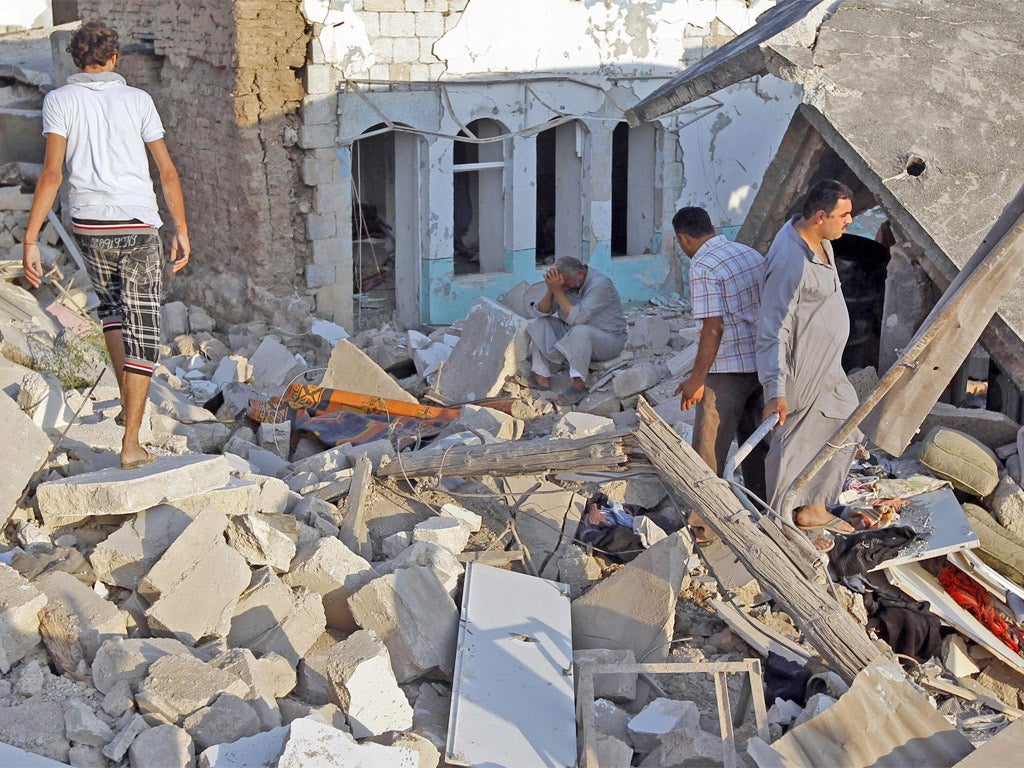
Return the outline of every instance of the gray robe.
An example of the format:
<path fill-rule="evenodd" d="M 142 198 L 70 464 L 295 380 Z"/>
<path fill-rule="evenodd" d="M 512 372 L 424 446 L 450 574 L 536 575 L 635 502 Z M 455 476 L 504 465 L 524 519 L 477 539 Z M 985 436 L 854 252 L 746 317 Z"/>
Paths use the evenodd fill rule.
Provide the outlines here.
<path fill-rule="evenodd" d="M 556 369 L 566 361 L 570 368 L 586 374 L 592 360 L 608 360 L 619 354 L 624 347 L 627 336 L 627 325 L 618 291 L 608 276 L 590 267 L 583 284 L 577 289 L 567 291 L 567 296 L 573 304 L 572 311 L 565 316 L 555 303 L 552 313 L 531 320 L 526 329 L 530 338 L 530 351 L 537 350 Z"/>
<path fill-rule="evenodd" d="M 765 402 L 781 396 L 787 399 L 788 412 L 785 424 L 773 430 L 766 465 L 766 478 L 770 504 L 778 513 L 792 513 L 778 507 L 790 485 L 858 405 L 856 394 L 841 366 L 842 353 L 849 335 L 850 323 L 829 241 L 822 242 L 831 264 L 820 261 L 789 221 L 777 234 L 767 254 L 757 346 L 758 374 L 763 386 Z M 836 502 L 854 456 L 855 442 L 844 446 L 802 489 L 794 500 L 794 507 Z"/>

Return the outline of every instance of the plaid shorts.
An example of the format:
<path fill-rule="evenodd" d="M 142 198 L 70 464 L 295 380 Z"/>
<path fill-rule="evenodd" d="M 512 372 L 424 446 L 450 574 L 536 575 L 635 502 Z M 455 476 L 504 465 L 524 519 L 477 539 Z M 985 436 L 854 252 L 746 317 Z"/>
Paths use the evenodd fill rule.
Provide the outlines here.
<path fill-rule="evenodd" d="M 161 241 L 157 230 L 140 222 L 97 222 L 73 220 L 73 230 L 83 256 L 88 274 L 99 299 L 98 313 L 104 332 L 122 330 L 125 349 L 125 371 L 151 376 L 159 355 L 160 331 L 160 299 L 162 283 L 163 254 Z"/>

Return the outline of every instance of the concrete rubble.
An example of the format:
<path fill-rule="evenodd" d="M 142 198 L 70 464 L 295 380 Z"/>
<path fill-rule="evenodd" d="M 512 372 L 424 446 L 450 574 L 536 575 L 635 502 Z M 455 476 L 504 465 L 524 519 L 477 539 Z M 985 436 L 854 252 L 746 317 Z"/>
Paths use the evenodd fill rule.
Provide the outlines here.
<path fill-rule="evenodd" d="M 570 584 L 573 663 L 565 674 L 578 675 L 581 665 L 668 661 L 711 664 L 754 656 L 761 647 L 708 606 L 727 596 L 775 642 L 813 657 L 788 618 L 747 573 L 732 584 L 684 526 L 685 508 L 635 449 L 625 465 L 590 473 L 557 459 L 545 473 L 516 472 L 515 454 L 499 472 L 473 471 L 471 462 L 495 447 L 615 440 L 636 422 L 635 403 L 642 396 L 687 440 L 694 413 L 680 413 L 672 389 L 694 364 L 698 328 L 677 296 L 664 299 L 629 311 L 630 337 L 624 354 L 592 371 L 590 395 L 575 408 L 555 405 L 553 394 L 528 387 L 523 316 L 484 298 L 456 326 L 425 333 L 380 329 L 344 339 L 344 333 L 280 335 L 261 322 L 222 328 L 199 307 L 173 301 L 163 308 L 167 339 L 148 405 L 156 463 L 129 473 L 116 468 L 116 389 L 104 383 L 93 401 L 20 363 L 0 368 L 0 411 L 9 429 L 0 514 L 10 515 L 0 556 L 0 763 L 9 748 L 78 766 L 272 766 L 295 768 L 325 764 L 420 767 L 443 765 L 450 719 L 466 564 L 476 562 Z M 628 672 L 596 676 L 593 744 L 600 765 L 676 766 L 721 762 L 724 755 L 711 676 L 678 676 L 659 688 L 652 676 Z M 414 405 L 442 400 L 460 409 L 438 434 L 399 443 L 391 432 L 359 444 L 328 445 L 290 420 L 260 424 L 246 419 L 250 401 L 278 396 L 292 380 L 310 383 L 321 368 L 323 386 Z M 1016 474 L 1021 428 L 1006 416 L 936 407 L 932 421 L 968 432 L 995 450 L 1003 475 L 981 508 L 1000 529 L 1024 535 L 1024 494 Z M 1016 673 L 962 640 L 947 645 L 942 658 L 1010 708 L 1022 705 Z M 638 519 L 625 552 L 615 553 L 584 539 L 588 505 L 598 493 L 623 504 Z M 782 699 L 768 713 L 772 736 L 815 722 L 843 693 L 829 689 L 796 703 Z M 408 477 L 383 471 L 433 455 L 441 469 Z M 43 463 L 65 421 L 73 421 L 67 440 Z M 738 730 L 740 743 L 756 735 L 749 718 Z"/>

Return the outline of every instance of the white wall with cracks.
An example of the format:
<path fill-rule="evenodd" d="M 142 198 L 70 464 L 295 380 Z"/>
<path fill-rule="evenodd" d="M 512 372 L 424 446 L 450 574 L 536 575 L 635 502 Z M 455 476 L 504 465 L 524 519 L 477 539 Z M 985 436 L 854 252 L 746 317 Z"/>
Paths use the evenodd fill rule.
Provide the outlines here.
<path fill-rule="evenodd" d="M 626 225 L 613 210 L 626 204 L 612 190 L 616 173 L 612 134 L 624 111 L 675 74 L 752 25 L 758 15 L 775 5 L 769 0 L 356 0 L 301 0 L 313 34 L 306 76 L 308 115 L 299 141 L 311 157 L 309 179 L 330 178 L 333 190 L 353 185 L 352 147 L 366 131 L 397 126 L 396 152 L 414 160 L 426 178 L 405 175 L 387 182 L 391 187 L 416 186 L 420 196 L 406 201 L 405 211 L 416 209 L 424 236 L 414 238 L 419 254 L 416 266 L 398 264 L 399 315 L 403 323 L 449 322 L 463 315 L 478 295 L 498 296 L 521 280 L 539 280 L 539 153 L 538 132 L 558 121 L 576 120 L 576 151 L 583 165 L 579 178 L 580 253 L 599 268 L 613 274 L 629 300 L 645 300 L 660 289 L 684 289 L 686 269 L 671 232 L 670 217 L 679 205 L 703 205 L 728 235 L 738 230 L 800 97 L 796 86 L 768 77 L 742 83 L 661 120 L 643 143 L 642 161 L 634 157 L 628 197 L 648 206 L 639 232 L 624 249 L 621 233 Z M 502 141 L 504 218 L 489 219 L 505 257 L 472 274 L 457 274 L 458 235 L 453 228 L 453 138 L 477 119 L 494 120 L 510 135 Z M 351 196 L 310 215 L 331 242 L 314 243 L 315 263 L 308 288 L 317 291 L 318 301 L 344 323 L 351 303 L 342 283 L 352 271 L 351 221 L 324 228 L 325 217 L 351 215 Z M 648 179 L 637 178 L 638 161 L 649 167 Z M 559 152 L 572 143 L 563 131 Z"/>

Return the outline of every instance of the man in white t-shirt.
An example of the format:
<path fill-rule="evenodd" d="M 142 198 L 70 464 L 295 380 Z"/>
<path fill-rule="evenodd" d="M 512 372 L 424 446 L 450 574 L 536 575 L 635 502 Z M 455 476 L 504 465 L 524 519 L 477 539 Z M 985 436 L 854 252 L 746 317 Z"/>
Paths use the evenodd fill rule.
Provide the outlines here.
<path fill-rule="evenodd" d="M 183 197 L 178 175 L 163 140 L 164 130 L 150 95 L 129 85 L 114 70 L 119 53 L 117 31 L 100 22 L 88 22 L 74 32 L 67 50 L 82 71 L 70 77 L 67 84 L 46 95 L 43 107 L 43 132 L 47 138 L 44 166 L 39 178 L 24 238 L 23 264 L 28 282 L 37 288 L 43 277 L 36 240 L 63 181 L 62 165 L 68 166 L 72 227 L 100 302 L 98 312 L 120 390 L 122 409 L 116 420 L 125 427 L 120 457 L 122 468 L 131 469 L 151 462 L 155 458 L 140 445 L 139 434 L 151 377 L 158 358 L 160 301 L 163 255 L 158 229 L 162 224 L 149 171 L 147 148 L 157 166 L 163 195 L 176 229 L 171 239 L 170 260 L 176 273 L 188 263 L 190 249 Z"/>

